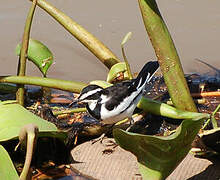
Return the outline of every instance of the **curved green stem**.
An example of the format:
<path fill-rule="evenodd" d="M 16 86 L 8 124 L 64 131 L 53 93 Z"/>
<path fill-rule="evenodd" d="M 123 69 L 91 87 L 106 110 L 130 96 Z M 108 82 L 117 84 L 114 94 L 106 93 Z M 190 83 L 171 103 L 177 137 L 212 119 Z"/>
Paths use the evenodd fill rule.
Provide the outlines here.
<path fill-rule="evenodd" d="M 22 42 L 21 53 L 19 59 L 18 72 L 17 72 L 19 76 L 25 76 L 26 68 L 26 62 L 28 47 L 30 33 L 32 21 L 33 17 L 37 2 L 37 0 L 33 0 L 33 2 L 28 14 L 25 26 L 24 31 Z M 16 94 L 16 98 L 20 105 L 24 106 L 24 86 L 22 85 L 17 87 L 19 88 L 18 89 Z"/>
<path fill-rule="evenodd" d="M 80 25 L 78 24 L 69 17 L 49 3 L 44 0 L 38 0 L 37 4 L 49 14 L 57 21 L 69 32 L 76 38 L 87 48 L 102 62 L 103 62 L 110 70 L 111 66 L 121 61 L 112 53 L 110 49 L 109 49 L 100 41 L 93 35 L 86 30 Z"/>
<path fill-rule="evenodd" d="M 25 141 L 26 138 L 27 142 L 27 148 L 25 161 L 23 169 L 20 176 L 19 180 L 27 180 L 27 178 L 31 162 L 34 150 L 35 142 L 36 144 L 37 135 L 38 131 L 39 131 L 37 126 L 33 124 L 29 124 L 22 128 L 19 135 L 19 144 Z"/>
<path fill-rule="evenodd" d="M 186 82 L 180 60 L 178 55 L 174 44 L 166 25 L 160 13 L 157 5 L 155 0 L 139 0 L 139 4 L 141 11 L 146 30 L 153 46 L 157 57 L 160 64 L 161 70 L 163 74 L 165 82 L 168 88 L 169 93 L 174 104 L 176 108 L 186 111 L 190 111 L 197 112 L 197 109 L 190 94 L 189 89 Z"/>
<path fill-rule="evenodd" d="M 186 119 L 197 118 L 197 116 L 201 116 L 201 113 L 196 113 L 187 111 L 183 111 L 179 109 L 177 109 L 171 106 L 164 103 L 160 103 L 160 102 L 143 97 L 138 104 L 137 107 L 145 111 L 145 112 L 149 112 L 153 114 L 167 117 L 175 119 Z M 210 116 L 209 114 L 205 114 L 206 118 L 210 118 Z"/>
<path fill-rule="evenodd" d="M 23 84 L 32 85 L 48 87 L 62 90 L 67 91 L 79 93 L 87 84 L 81 82 L 77 82 L 71 81 L 63 80 L 48 78 L 39 77 L 21 76 L 0 76 L 0 83 L 6 83 Z"/>

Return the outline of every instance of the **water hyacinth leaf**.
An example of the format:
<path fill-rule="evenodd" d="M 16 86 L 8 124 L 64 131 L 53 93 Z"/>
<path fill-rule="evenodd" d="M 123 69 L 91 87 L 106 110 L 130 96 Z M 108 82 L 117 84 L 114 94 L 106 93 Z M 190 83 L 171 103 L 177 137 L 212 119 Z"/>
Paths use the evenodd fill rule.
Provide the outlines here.
<path fill-rule="evenodd" d="M 144 135 L 133 133 L 128 132 L 118 129 L 113 129 L 113 134 L 116 141 L 121 147 L 133 153 L 137 158 L 139 165 L 139 170 L 142 175 L 143 179 L 152 180 L 160 180 L 164 179 L 170 175 L 171 173 L 183 159 L 187 154 L 191 148 L 191 144 L 198 132 L 201 126 L 205 119 L 207 119 L 207 114 L 203 114 L 195 113 L 198 115 L 191 115 L 196 118 L 184 120 L 181 124 L 177 129 L 175 133 L 167 137 Z"/>
<path fill-rule="evenodd" d="M 45 77 L 49 68 L 53 62 L 53 55 L 52 53 L 44 44 L 37 40 L 31 39 L 29 41 L 28 54 L 27 56 L 29 60 L 33 62 L 39 69 L 43 74 Z M 18 44 L 16 48 L 16 53 L 19 57 L 20 56 L 21 44 Z"/>
<path fill-rule="evenodd" d="M 187 83 L 185 79 L 183 69 L 181 65 L 180 59 L 168 29 L 165 22 L 162 17 L 157 4 L 156 0 L 138 0 L 144 24 L 148 35 L 156 54 L 165 83 L 168 89 L 169 94 L 173 103 L 176 108 L 186 111 L 190 111 L 197 112 L 197 109 L 193 100 L 190 93 Z"/>
<path fill-rule="evenodd" d="M 93 85 L 97 85 L 103 88 L 106 88 L 112 86 L 112 84 L 105 81 L 99 80 L 93 80 L 95 81 L 91 81 L 89 84 Z"/>
<path fill-rule="evenodd" d="M 110 83 L 113 81 L 114 81 L 115 78 L 118 78 L 116 77 L 120 74 L 118 73 L 123 73 L 124 75 L 124 80 L 129 79 L 128 73 L 126 68 L 126 64 L 125 62 L 122 62 L 118 63 L 112 66 L 108 74 L 107 78 L 107 82 Z"/>
<path fill-rule="evenodd" d="M 1 179 L 10 180 L 18 180 L 19 178 L 19 177 L 11 159 L 9 155 L 2 145 L 0 145 L 0 173 Z"/>
<path fill-rule="evenodd" d="M 39 137 L 46 136 L 59 138 L 63 141 L 66 137 L 66 134 L 62 132 L 62 133 L 58 131 L 57 127 L 53 124 L 49 122 L 44 120 L 30 112 L 20 105 L 16 103 L 14 103 L 10 101 L 3 101 L 5 102 L 0 102 L 0 142 L 2 141 L 6 141 L 12 139 L 18 138 L 19 134 L 21 128 L 26 125 L 31 123 L 37 125 L 39 129 Z"/>

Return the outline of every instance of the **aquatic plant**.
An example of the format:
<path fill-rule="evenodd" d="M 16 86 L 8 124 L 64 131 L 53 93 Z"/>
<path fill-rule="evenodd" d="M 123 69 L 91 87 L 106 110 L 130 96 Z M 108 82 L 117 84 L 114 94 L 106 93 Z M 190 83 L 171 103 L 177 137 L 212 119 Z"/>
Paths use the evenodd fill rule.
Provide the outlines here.
<path fill-rule="evenodd" d="M 190 94 L 184 75 L 180 60 L 170 34 L 162 18 L 155 0 L 138 0 L 139 4 L 146 29 L 150 38 L 160 65 L 168 90 L 175 108 L 162 103 L 142 98 L 137 106 L 145 111 L 160 115 L 184 120 L 175 133 L 167 137 L 162 137 L 148 136 L 126 132 L 119 129 L 114 129 L 114 137 L 119 145 L 135 154 L 139 162 L 140 171 L 144 179 L 163 179 L 167 177 L 186 155 L 190 149 L 192 141 L 198 132 L 204 120 L 210 117 L 208 114 L 195 113 L 197 110 Z M 26 22 L 22 43 L 17 49 L 17 53 L 19 57 L 18 76 L 4 76 L 0 77 L 0 83 L 13 83 L 18 85 L 17 100 L 23 107 L 24 103 L 24 84 L 28 84 L 59 89 L 79 93 L 87 84 L 79 82 L 59 80 L 46 77 L 29 77 L 25 75 L 26 67 L 26 58 L 34 62 L 43 74 L 45 76 L 52 62 L 53 56 L 49 49 L 44 45 L 37 41 L 29 41 L 31 25 L 36 5 L 44 10 L 50 15 L 70 33 L 95 55 L 110 70 L 107 77 L 107 82 L 103 81 L 92 81 L 91 83 L 100 85 L 104 87 L 110 86 L 113 81 L 118 74 L 122 73 L 124 79 L 132 79 L 132 74 L 125 54 L 124 45 L 130 37 L 131 33 L 126 35 L 121 44 L 123 57 L 125 62 L 121 62 L 114 53 L 93 35 L 84 28 L 62 12 L 44 0 L 33 0 Z M 32 123 L 38 126 L 40 137 L 44 127 L 46 127 L 47 136 L 57 137 L 61 136 L 64 140 L 63 132 L 59 132 L 54 125 L 40 119 L 31 114 L 18 104 L 11 104 L 6 102 L 6 104 L 0 104 L 0 113 L 5 114 L 3 108 L 8 111 L 14 111 L 15 117 L 8 116 L 5 126 L 0 132 L 0 140 L 8 141 L 14 138 L 18 138 L 20 129 L 27 124 Z M 18 177 L 7 153 L 4 148 L 0 145 L 1 162 L 8 163 L 8 169 L 10 169 L 11 178 Z M 4 167 L 0 166 L 0 173 L 3 173 L 5 177 L 9 177 Z M 7 131 L 7 127 L 13 128 L 15 125 L 15 131 L 11 132 Z M 24 113 L 20 116 L 18 111 L 12 108 L 20 109 Z M 5 85 L 4 88 L 10 88 L 10 90 L 15 90 L 10 86 Z M 168 156 L 173 153 L 177 153 L 177 157 Z M 32 49 L 33 42 L 37 49 Z M 3 124 L 0 116 L 0 126 Z M 37 56 L 38 52 L 42 57 Z M 26 117 L 27 114 L 32 117 Z M 36 127 L 31 129 L 35 131 Z M 4 139 L 5 135 L 9 137 Z M 56 133 L 49 133 L 52 131 Z"/>

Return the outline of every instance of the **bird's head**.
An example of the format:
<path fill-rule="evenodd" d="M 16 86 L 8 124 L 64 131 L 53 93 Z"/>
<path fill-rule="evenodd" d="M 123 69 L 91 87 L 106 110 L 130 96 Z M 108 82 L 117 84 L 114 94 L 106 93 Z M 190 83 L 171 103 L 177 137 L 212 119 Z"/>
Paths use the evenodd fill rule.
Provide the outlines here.
<path fill-rule="evenodd" d="M 103 88 L 97 85 L 89 85 L 84 88 L 82 90 L 78 98 L 69 105 L 71 106 L 76 103 L 80 102 L 85 103 L 89 103 L 96 102 L 100 96 L 100 93 L 99 92 L 103 90 Z"/>
<path fill-rule="evenodd" d="M 101 91 L 103 90 L 103 88 L 97 85 L 89 85 L 84 88 L 82 90 L 77 100 L 80 101 L 92 100 L 96 100 L 97 99 L 96 94 Z"/>

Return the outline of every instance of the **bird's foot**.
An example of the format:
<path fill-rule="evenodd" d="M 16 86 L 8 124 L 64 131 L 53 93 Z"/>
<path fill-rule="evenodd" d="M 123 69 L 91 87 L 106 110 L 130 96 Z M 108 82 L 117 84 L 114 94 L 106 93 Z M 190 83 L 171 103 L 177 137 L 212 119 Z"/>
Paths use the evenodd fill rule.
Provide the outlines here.
<path fill-rule="evenodd" d="M 134 124 L 134 120 L 131 116 L 130 118 L 128 118 L 130 122 L 130 123 L 127 129 L 125 130 L 128 132 Z"/>
<path fill-rule="evenodd" d="M 104 133 L 99 137 L 95 139 L 91 140 L 93 145 L 95 143 L 99 141 L 101 142 L 99 143 L 102 143 L 104 139 L 105 139 L 107 134 L 111 132 L 112 132 L 112 131 L 114 124 L 112 124 L 105 133 Z"/>
<path fill-rule="evenodd" d="M 91 140 L 92 144 L 94 144 L 99 141 L 101 144 L 106 137 L 106 134 L 104 132 L 101 136 L 95 139 Z"/>

